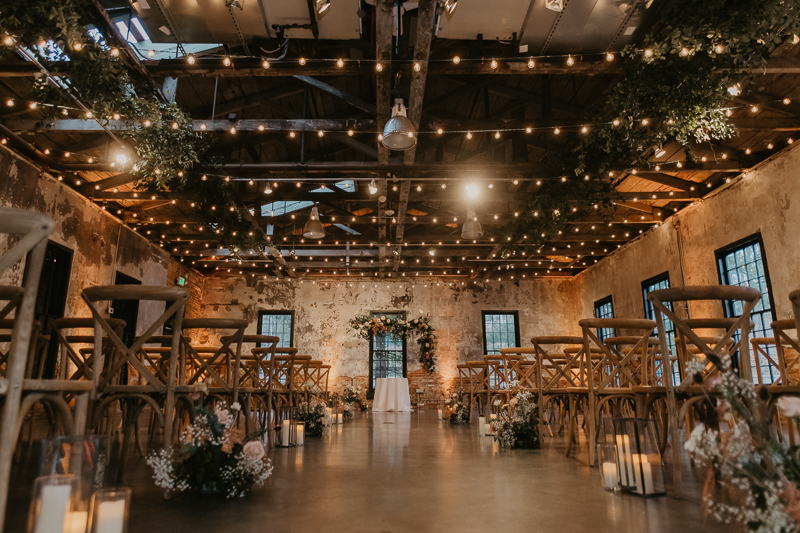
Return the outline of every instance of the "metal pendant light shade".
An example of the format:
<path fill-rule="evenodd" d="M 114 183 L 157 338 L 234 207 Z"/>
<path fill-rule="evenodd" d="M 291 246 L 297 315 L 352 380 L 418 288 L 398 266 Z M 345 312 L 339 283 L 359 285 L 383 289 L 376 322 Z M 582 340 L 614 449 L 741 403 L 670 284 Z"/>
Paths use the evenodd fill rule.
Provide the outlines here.
<path fill-rule="evenodd" d="M 562 0 L 545 0 L 545 7 L 550 10 L 559 12 L 563 11 L 565 2 Z"/>
<path fill-rule="evenodd" d="M 447 15 L 451 15 L 455 10 L 456 9 L 458 4 L 458 0 L 444 0 L 443 5 Z"/>
<path fill-rule="evenodd" d="M 476 219 L 476 214 L 473 208 L 469 208 L 467 215 L 467 219 L 463 225 L 461 237 L 465 239 L 477 239 L 482 237 L 484 233 L 481 224 Z"/>
<path fill-rule="evenodd" d="M 384 129 L 382 142 L 386 148 L 396 151 L 403 151 L 411 149 L 415 146 L 417 141 L 415 128 L 411 122 L 407 117 L 406 109 L 403 104 L 403 100 L 398 98 L 395 101 L 392 111 L 392 118 L 386 124 Z"/>
<path fill-rule="evenodd" d="M 312 210 L 309 220 L 304 227 L 303 236 L 312 239 L 322 239 L 326 234 L 323 226 L 319 220 L 319 215 L 317 206 L 315 205 Z"/>
<path fill-rule="evenodd" d="M 315 7 L 317 14 L 321 15 L 329 9 L 331 4 L 329 0 L 315 0 Z"/>

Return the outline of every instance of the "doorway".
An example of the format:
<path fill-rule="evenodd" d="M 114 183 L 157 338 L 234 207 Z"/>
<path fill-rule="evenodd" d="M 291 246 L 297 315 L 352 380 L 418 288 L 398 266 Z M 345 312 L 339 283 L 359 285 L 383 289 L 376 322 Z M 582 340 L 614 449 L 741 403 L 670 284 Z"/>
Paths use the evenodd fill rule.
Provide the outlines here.
<path fill-rule="evenodd" d="M 38 288 L 34 317 L 41 325 L 41 334 L 48 335 L 52 332 L 52 320 L 64 317 L 67 296 L 68 292 L 73 251 L 54 242 L 48 242 L 45 252 L 45 257 Z M 56 336 L 52 335 L 48 345 L 43 369 L 39 368 L 40 362 L 39 358 L 35 358 L 33 364 L 32 375 L 37 376 L 41 374 L 42 378 L 51 379 L 55 376 L 58 354 L 58 344 Z M 25 277 L 27 276 L 27 265 Z"/>
<path fill-rule="evenodd" d="M 139 300 L 117 300 L 112 303 L 112 310 L 111 317 L 117 319 L 125 320 L 125 326 L 122 333 L 121 338 L 124 344 L 129 347 L 135 342 L 139 308 Z M 141 285 L 141 281 L 117 271 L 115 278 L 115 285 Z M 128 366 L 127 364 L 121 369 L 120 384 L 127 384 L 128 380 Z"/>

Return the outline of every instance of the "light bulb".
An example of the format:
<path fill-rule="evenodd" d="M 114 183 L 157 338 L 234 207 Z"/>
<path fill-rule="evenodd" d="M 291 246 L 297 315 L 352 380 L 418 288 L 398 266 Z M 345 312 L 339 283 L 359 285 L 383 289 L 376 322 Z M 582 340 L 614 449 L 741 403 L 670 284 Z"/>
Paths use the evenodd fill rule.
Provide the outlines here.
<path fill-rule="evenodd" d="M 270 64 L 268 60 L 264 59 L 262 62 L 262 66 L 264 69 L 268 69 L 270 68 Z"/>
<path fill-rule="evenodd" d="M 453 57 L 452 60 L 454 64 L 459 64 L 461 59 L 460 57 L 456 55 L 456 56 Z"/>
<path fill-rule="evenodd" d="M 413 66 L 414 71 L 419 72 L 421 69 L 421 64 L 417 62 L 415 62 Z"/>
<path fill-rule="evenodd" d="M 324 132 L 323 130 L 319 130 L 317 134 L 318 134 L 319 137 L 323 137 L 324 136 Z"/>
<path fill-rule="evenodd" d="M 190 54 L 190 55 L 187 56 L 187 60 L 188 64 L 193 65 L 195 64 L 195 60 L 196 61 L 194 56 Z"/>
<path fill-rule="evenodd" d="M 339 68 L 340 66 L 340 68 L 344 66 L 344 62 L 341 58 L 339 59 L 338 59 L 336 63 Z"/>
<path fill-rule="evenodd" d="M 348 133 L 348 136 L 352 137 L 354 135 L 354 131 L 351 129 L 352 130 L 348 130 L 347 135 Z"/>
<path fill-rule="evenodd" d="M 231 60 L 230 58 L 226 56 L 223 60 L 223 64 L 226 66 L 230 66 L 231 64 Z"/>
<path fill-rule="evenodd" d="M 645 56 L 648 57 L 648 58 L 653 56 L 653 51 L 650 49 L 646 49 L 645 52 Z"/>
<path fill-rule="evenodd" d="M 615 57 L 613 53 L 610 52 L 606 54 L 606 60 L 610 62 L 611 61 L 613 61 Z"/>
<path fill-rule="evenodd" d="M 155 50 L 152 49 L 147 52 L 147 56 L 151 58 L 155 57 Z"/>
<path fill-rule="evenodd" d="M 535 63 L 533 58 L 529 58 L 527 65 L 528 68 L 533 68 L 535 67 Z"/>
<path fill-rule="evenodd" d="M 467 134 L 467 139 L 472 139 L 472 134 L 473 133 L 469 132 Z"/>
<path fill-rule="evenodd" d="M 438 128 L 437 130 L 437 134 L 441 135 L 442 133 L 443 135 L 443 130 L 442 128 Z"/>
<path fill-rule="evenodd" d="M 496 60 L 492 60 L 490 64 L 490 65 L 492 69 L 496 69 L 498 68 L 498 64 Z"/>
<path fill-rule="evenodd" d="M 298 61 L 301 66 L 306 64 L 306 62 L 305 58 L 301 57 Z"/>
<path fill-rule="evenodd" d="M 567 61 L 567 65 L 570 66 L 574 65 L 574 59 L 569 54 Z"/>
<path fill-rule="evenodd" d="M 554 134 L 558 135 L 559 133 L 560 135 L 560 130 L 559 128 L 555 128 L 554 130 Z"/>
<path fill-rule="evenodd" d="M 291 138 L 295 138 L 296 136 L 296 135 L 294 131 L 290 131 L 289 136 Z"/>
<path fill-rule="evenodd" d="M 377 72 L 381 72 L 383 69 L 383 67 L 381 63 L 379 61 L 377 64 L 376 62 L 376 67 L 375 67 Z"/>

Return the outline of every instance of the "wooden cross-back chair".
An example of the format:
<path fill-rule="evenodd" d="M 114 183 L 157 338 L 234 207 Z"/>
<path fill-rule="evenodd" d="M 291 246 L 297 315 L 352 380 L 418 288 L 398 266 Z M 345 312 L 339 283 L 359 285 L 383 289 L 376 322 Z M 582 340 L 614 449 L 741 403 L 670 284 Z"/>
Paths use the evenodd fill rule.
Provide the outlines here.
<path fill-rule="evenodd" d="M 58 348 L 58 357 L 57 372 L 60 379 L 79 380 L 85 379 L 93 381 L 93 364 L 94 322 L 92 318 L 61 318 L 51 321 L 51 335 L 55 337 Z M 102 350 L 104 361 L 110 361 L 113 357 L 114 344 L 104 335 Z M 124 320 L 111 318 L 107 321 L 117 334 L 121 336 L 126 323 Z"/>
<path fill-rule="evenodd" d="M 588 392 L 583 370 L 583 338 L 578 336 L 536 336 L 531 338 L 536 364 L 536 385 L 539 392 L 538 398 L 540 413 L 540 419 L 543 423 L 549 405 L 550 409 L 549 419 L 552 423 L 555 419 L 555 411 L 558 406 L 560 424 L 559 432 L 563 431 L 563 418 L 566 410 L 568 418 L 576 416 L 572 410 L 577 410 L 578 396 Z M 565 349 L 571 346 L 575 347 L 574 351 L 568 354 Z M 574 401 L 570 402 L 570 391 L 571 389 Z M 540 426 L 540 436 L 544 434 Z M 568 447 L 572 445 L 571 438 Z"/>
<path fill-rule="evenodd" d="M 294 406 L 294 379 L 295 359 L 298 350 L 295 348 L 277 347 L 273 357 L 275 361 L 273 376 L 273 400 L 275 408 L 277 409 L 283 406 Z"/>
<path fill-rule="evenodd" d="M 773 321 L 770 328 L 773 330 L 775 346 L 778 360 L 777 365 L 780 376 L 780 384 L 784 387 L 796 387 L 800 386 L 800 381 L 791 375 L 793 373 L 800 374 L 800 343 L 797 337 L 797 325 L 794 319 L 781 320 Z M 795 332 L 795 337 L 790 334 L 791 330 Z"/>
<path fill-rule="evenodd" d="M 519 377 L 520 371 L 518 362 L 523 358 L 519 355 L 509 354 L 501 354 L 484 355 L 483 358 L 487 366 L 487 382 L 490 405 L 495 399 L 499 399 L 502 403 L 506 403 L 510 400 L 511 382 L 514 381 L 519 382 Z"/>
<path fill-rule="evenodd" d="M 241 360 L 241 346 L 247 324 L 246 320 L 220 318 L 185 318 L 182 323 L 181 358 L 184 363 L 186 372 L 180 373 L 178 387 L 189 386 L 206 382 L 209 396 L 231 404 L 238 401 L 238 394 Z M 206 330 L 219 334 L 219 344 L 212 346 L 200 346 L 192 343 L 189 333 L 194 330 Z"/>
<path fill-rule="evenodd" d="M 174 439 L 176 390 L 179 375 L 184 373 L 179 361 L 183 314 L 189 293 L 186 289 L 177 287 L 134 285 L 94 286 L 83 290 L 82 296 L 93 316 L 94 330 L 93 378 L 98 395 L 93 420 L 94 426 L 99 427 L 102 418 L 112 404 L 118 401 L 123 412 L 123 436 L 117 480 L 121 482 L 129 446 L 140 415 L 145 406 L 150 406 L 155 417 L 163 429 L 162 445 L 166 447 L 171 445 Z M 137 336 L 131 346 L 127 346 L 106 315 L 104 303 L 121 300 L 165 302 L 165 310 Z M 168 343 L 169 349 L 156 360 L 144 347 L 148 344 L 161 344 Z M 103 360 L 104 334 L 112 342 L 115 348 L 110 363 Z M 121 381 L 121 371 L 127 365 L 138 376 L 135 385 Z M 170 320 L 173 333 L 169 336 L 155 335 Z M 101 372 L 101 368 L 107 368 L 106 372 Z"/>
<path fill-rule="evenodd" d="M 469 361 L 465 363 L 469 387 L 469 400 L 470 404 L 469 411 L 469 418 L 472 419 L 473 409 L 475 403 L 477 402 L 479 407 L 479 414 L 483 416 L 488 416 L 489 389 L 488 378 L 488 364 L 484 361 Z"/>
<path fill-rule="evenodd" d="M 0 286 L 0 301 L 6 302 L 0 306 L 0 319 L 9 318 L 13 311 L 14 321 L 7 352 L 8 356 L 4 375 L 0 380 L 0 397 L 3 401 L 0 425 L 0 532 L 4 527 L 5 514 L 12 459 L 21 423 L 20 417 L 24 417 L 23 392 L 25 388 L 26 369 L 29 358 L 31 340 L 34 336 L 34 314 L 38 289 L 48 237 L 53 231 L 55 226 L 51 217 L 38 213 L 15 209 L 0 208 L 0 232 L 9 236 L 6 252 L 0 258 L 0 277 L 26 257 L 25 265 L 27 270 L 23 286 Z M 79 424 L 81 416 L 85 420 L 85 402 L 77 402 L 75 419 Z M 27 397 L 35 397 L 42 392 L 33 391 Z M 68 407 L 65 413 L 61 410 L 68 421 L 70 413 Z M 19 238 L 15 243 L 10 239 Z M 75 430 L 84 428 L 71 428 Z M 84 412 L 79 412 L 82 407 Z"/>
<path fill-rule="evenodd" d="M 634 388 L 642 384 L 638 361 L 647 361 L 652 352 L 650 340 L 656 325 L 655 321 L 642 319 L 608 318 L 595 318 L 578 321 L 583 331 L 584 354 L 591 354 L 593 348 L 601 351 L 599 361 L 587 365 L 588 405 L 585 415 L 587 419 L 589 452 L 589 464 L 594 467 L 599 428 L 603 411 L 606 405 L 613 407 L 613 415 L 620 416 L 626 400 L 635 406 L 636 398 Z M 634 342 L 627 338 L 620 344 L 602 342 L 595 331 L 601 329 L 627 330 L 631 334 L 627 337 L 635 337 Z M 570 422 L 571 428 L 574 423 L 571 418 Z"/>
<path fill-rule="evenodd" d="M 253 428 L 262 428 L 266 430 L 269 447 L 274 447 L 274 435 L 272 429 L 275 417 L 272 399 L 275 368 L 275 361 L 274 357 L 279 337 L 263 335 L 243 335 L 242 344 L 255 344 L 250 353 L 241 355 L 241 365 L 239 373 L 239 401 L 242 406 L 242 411 L 245 415 L 245 425 L 246 433 L 251 433 Z"/>
<path fill-rule="evenodd" d="M 690 346 L 707 359 L 709 363 L 704 373 L 707 377 L 718 371 L 710 367 L 710 363 L 725 364 L 728 358 L 733 361 L 737 352 L 739 359 L 739 376 L 752 382 L 749 334 L 752 328 L 751 313 L 761 298 L 761 293 L 752 287 L 725 286 L 693 286 L 654 290 L 647 295 L 655 310 L 659 331 L 664 331 L 664 318 L 670 320 L 674 325 L 677 336 L 676 348 L 682 357 L 681 364 L 686 365 L 690 352 Z M 682 469 L 674 466 L 682 463 L 682 442 L 680 438 L 680 422 L 695 404 L 706 401 L 707 396 L 700 391 L 692 396 L 693 376 L 686 375 L 685 366 L 681 368 L 682 382 L 675 388 L 671 379 L 665 379 L 668 420 L 672 461 L 672 489 L 675 496 L 680 497 L 682 493 Z M 677 301 L 689 302 L 698 301 L 741 302 L 741 313 L 739 317 L 724 319 L 715 318 L 699 319 L 680 319 L 673 310 Z M 720 336 L 704 337 L 697 330 L 727 328 Z M 666 336 L 659 337 L 662 353 L 669 353 Z M 678 408 L 678 398 L 683 400 L 682 408 Z"/>

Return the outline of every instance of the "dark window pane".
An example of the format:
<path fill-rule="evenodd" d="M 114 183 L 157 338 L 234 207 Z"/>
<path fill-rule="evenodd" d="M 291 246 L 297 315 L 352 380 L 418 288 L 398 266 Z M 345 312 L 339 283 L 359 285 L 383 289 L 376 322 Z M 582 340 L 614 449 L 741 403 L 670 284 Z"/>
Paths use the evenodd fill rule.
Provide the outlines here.
<path fill-rule="evenodd" d="M 486 349 L 486 354 L 499 354 L 502 348 L 516 347 L 519 336 L 517 330 L 517 319 L 515 313 L 484 313 L 484 334 Z"/>

